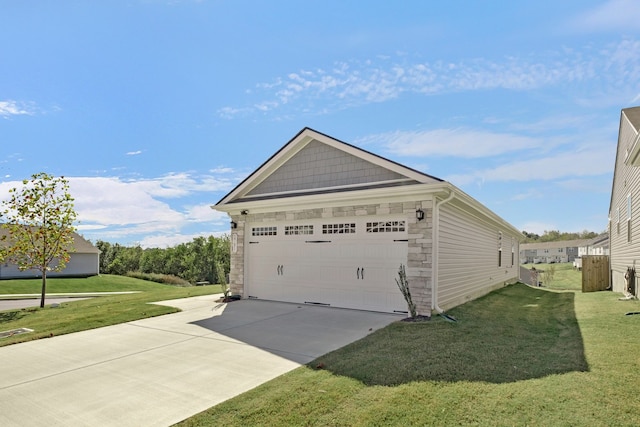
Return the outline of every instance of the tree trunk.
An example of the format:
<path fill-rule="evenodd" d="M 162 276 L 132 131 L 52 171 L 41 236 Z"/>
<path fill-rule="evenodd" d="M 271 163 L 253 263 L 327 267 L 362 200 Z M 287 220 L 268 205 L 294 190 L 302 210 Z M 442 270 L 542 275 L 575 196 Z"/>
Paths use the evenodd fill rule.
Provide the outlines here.
<path fill-rule="evenodd" d="M 45 270 L 43 271 L 42 272 L 42 284 L 41 297 L 40 308 L 44 308 L 45 303 L 46 285 L 46 270 Z"/>

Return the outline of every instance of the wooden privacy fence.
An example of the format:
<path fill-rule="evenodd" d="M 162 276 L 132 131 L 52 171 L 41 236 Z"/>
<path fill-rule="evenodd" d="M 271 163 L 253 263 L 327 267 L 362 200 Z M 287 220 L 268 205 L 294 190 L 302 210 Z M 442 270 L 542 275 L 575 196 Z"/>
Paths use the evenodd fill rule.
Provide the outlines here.
<path fill-rule="evenodd" d="M 609 288 L 610 275 L 609 260 L 609 256 L 605 255 L 591 255 L 582 257 L 582 292 L 592 292 L 605 290 Z"/>

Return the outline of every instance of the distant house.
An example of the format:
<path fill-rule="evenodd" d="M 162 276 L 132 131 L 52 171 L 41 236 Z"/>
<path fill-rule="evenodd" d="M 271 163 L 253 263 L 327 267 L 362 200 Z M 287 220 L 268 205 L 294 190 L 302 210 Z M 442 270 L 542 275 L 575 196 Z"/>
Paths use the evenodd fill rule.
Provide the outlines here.
<path fill-rule="evenodd" d="M 73 233 L 74 241 L 74 247 L 70 254 L 70 260 L 67 264 L 65 269 L 59 272 L 48 272 L 46 277 L 87 277 L 99 274 L 99 260 L 100 250 L 90 243 L 77 233 Z M 6 262 L 0 263 L 0 279 L 31 278 L 41 277 L 40 271 L 35 270 L 29 270 L 21 271 L 15 263 Z M 9 233 L 7 230 L 0 228 L 0 235 Z"/>
<path fill-rule="evenodd" d="M 231 222 L 231 263 L 230 284 L 232 292 L 246 298 L 284 301 L 296 303 L 387 312 L 407 312 L 407 305 L 396 284 L 400 265 L 404 264 L 412 296 L 419 314 L 426 315 L 456 306 L 519 279 L 518 255 L 521 232 L 454 185 L 305 127 L 261 166 L 216 204 L 213 209 L 229 213 Z"/>
<path fill-rule="evenodd" d="M 612 285 L 612 289 L 617 292 L 627 292 L 626 274 L 628 269 L 635 269 L 639 267 L 640 255 L 640 220 L 640 179 L 640 107 L 625 108 L 621 112 L 614 173 L 609 212 L 610 260 Z M 631 285 L 631 294 L 638 295 L 634 281 Z"/>
<path fill-rule="evenodd" d="M 587 244 L 588 240 L 570 240 L 566 241 L 561 241 L 537 243 L 524 243 L 520 245 L 520 260 L 521 264 L 534 263 L 560 263 L 573 262 L 579 254 L 579 246 Z"/>
<path fill-rule="evenodd" d="M 578 248 L 578 256 L 580 257 L 590 255 L 610 255 L 609 244 L 609 233 L 603 233 L 594 238 L 589 240 L 583 245 Z"/>

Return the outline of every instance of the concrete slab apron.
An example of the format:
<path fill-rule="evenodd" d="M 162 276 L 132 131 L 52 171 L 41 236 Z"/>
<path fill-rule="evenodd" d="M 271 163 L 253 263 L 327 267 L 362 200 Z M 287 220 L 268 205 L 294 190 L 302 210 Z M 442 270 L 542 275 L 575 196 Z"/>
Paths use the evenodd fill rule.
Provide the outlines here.
<path fill-rule="evenodd" d="M 182 308 L 180 313 L 0 348 L 2 372 L 0 379 L 0 426 L 157 426 L 170 425 L 250 389 L 401 318 L 394 315 L 262 301 L 240 301 L 227 304 L 215 304 L 213 296 L 204 296 L 161 303 Z"/>

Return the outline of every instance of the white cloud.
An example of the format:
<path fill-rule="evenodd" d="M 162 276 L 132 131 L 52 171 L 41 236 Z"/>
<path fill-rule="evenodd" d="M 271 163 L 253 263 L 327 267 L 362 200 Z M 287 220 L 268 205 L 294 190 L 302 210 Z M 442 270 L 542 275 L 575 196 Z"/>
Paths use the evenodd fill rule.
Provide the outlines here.
<path fill-rule="evenodd" d="M 189 221 L 196 222 L 210 222 L 219 224 L 228 223 L 229 219 L 228 215 L 226 213 L 217 211 L 212 209 L 212 204 L 205 204 L 189 207 L 187 210 L 186 217 Z"/>
<path fill-rule="evenodd" d="M 12 100 L 6 100 L 4 101 L 0 101 L 0 117 L 8 118 L 12 116 L 23 115 L 35 115 L 35 110 L 32 103 L 28 103 L 20 102 Z"/>
<path fill-rule="evenodd" d="M 572 30 L 581 32 L 602 31 L 613 31 L 617 33 L 624 31 L 636 31 L 640 30 L 640 3 L 636 0 L 609 0 L 581 14 L 572 20 L 569 25 Z"/>
<path fill-rule="evenodd" d="M 540 199 L 544 197 L 544 193 L 541 190 L 533 188 L 535 189 L 530 189 L 524 192 L 519 193 L 515 195 L 510 199 L 516 201 L 531 199 Z"/>
<path fill-rule="evenodd" d="M 221 166 L 219 166 L 217 167 L 209 170 L 210 173 L 221 174 L 230 174 L 235 172 L 235 170 L 233 168 Z"/>
<path fill-rule="evenodd" d="M 399 131 L 369 136 L 359 140 L 355 143 L 365 145 L 371 143 L 381 144 L 391 154 L 402 156 L 447 156 L 467 158 L 473 158 L 494 156 L 510 152 L 541 147 L 549 147 L 552 143 L 548 139 L 544 139 L 504 133 L 495 133 L 481 130 L 461 129 L 438 129 L 427 131 Z"/>
<path fill-rule="evenodd" d="M 229 190 L 233 184 L 233 180 L 226 177 L 206 176 L 195 176 L 189 173 L 183 172 L 179 173 L 170 173 L 161 177 L 153 179 L 131 181 L 131 184 L 144 188 L 144 191 L 155 197 L 170 198 L 182 197 L 192 192 L 212 192 Z"/>
<path fill-rule="evenodd" d="M 219 192 L 229 190 L 234 184 L 236 178 L 228 178 L 223 175 L 195 175 L 188 173 L 173 173 L 158 178 L 150 179 L 126 180 L 116 177 L 69 177 L 70 192 L 74 198 L 75 209 L 78 214 L 78 230 L 88 238 L 94 240 L 118 241 L 127 244 L 138 241 L 143 236 L 168 242 L 180 240 L 179 243 L 190 240 L 190 234 L 182 232 L 189 226 L 203 224 L 226 229 L 229 223 L 226 214 L 212 210 L 211 206 L 220 196 Z M 188 199 L 195 193 L 211 194 L 211 204 L 189 205 L 184 199 Z M 0 194 L 8 196 L 9 189 L 23 186 L 21 181 L 2 181 L 0 185 Z M 163 200 L 171 200 L 171 204 Z"/>
<path fill-rule="evenodd" d="M 537 55 L 509 56 L 499 59 L 475 58 L 451 62 L 439 60 L 429 61 L 412 61 L 409 56 L 380 57 L 363 61 L 338 62 L 331 68 L 290 72 L 267 83 L 258 83 L 255 90 L 247 95 L 261 98 L 250 102 L 244 107 L 225 106 L 217 111 L 221 118 L 231 119 L 239 115 L 274 112 L 289 106 L 297 112 L 305 112 L 320 101 L 328 105 L 327 110 L 338 110 L 365 104 L 388 101 L 409 93 L 425 95 L 498 89 L 524 91 L 552 87 L 567 90 L 579 83 L 590 82 L 601 88 L 600 92 L 589 93 L 588 98 L 580 99 L 578 94 L 574 95 L 575 101 L 584 104 L 620 102 L 620 96 L 629 99 L 629 91 L 637 92 L 636 82 L 640 77 L 640 42 L 628 39 L 602 46 L 587 45 L 580 49 L 569 49 L 563 48 Z M 635 16 L 636 10 L 640 8 L 639 3 L 631 8 L 631 15 Z M 615 6 L 629 3 L 620 0 L 610 3 Z"/>
<path fill-rule="evenodd" d="M 169 205 L 154 198 L 157 194 L 150 190 L 152 181 L 140 181 L 126 182 L 116 178 L 104 178 L 76 177 L 69 179 L 71 193 L 75 199 L 75 207 L 78 214 L 78 218 L 81 223 L 93 226 L 121 226 L 145 228 L 151 223 L 158 227 L 177 226 L 184 220 L 183 215 L 173 209 Z"/>
<path fill-rule="evenodd" d="M 131 151 L 126 153 L 127 156 L 133 156 L 138 155 L 142 153 L 142 150 L 139 150 L 135 151 Z"/>
<path fill-rule="evenodd" d="M 540 235 L 544 234 L 545 231 L 557 230 L 559 228 L 555 224 L 551 223 L 547 223 L 535 221 L 531 221 L 523 224 L 519 229 L 522 231 L 526 231 L 530 233 L 534 233 Z"/>
<path fill-rule="evenodd" d="M 547 181 L 570 177 L 594 176 L 613 173 L 613 157 L 615 153 L 605 147 L 591 147 L 582 151 L 568 152 L 562 152 L 548 156 L 508 163 L 489 169 L 482 170 L 467 174 L 454 174 L 444 178 L 455 185 L 461 186 L 480 181 L 484 182 L 513 181 L 529 181 L 538 180 Z"/>

